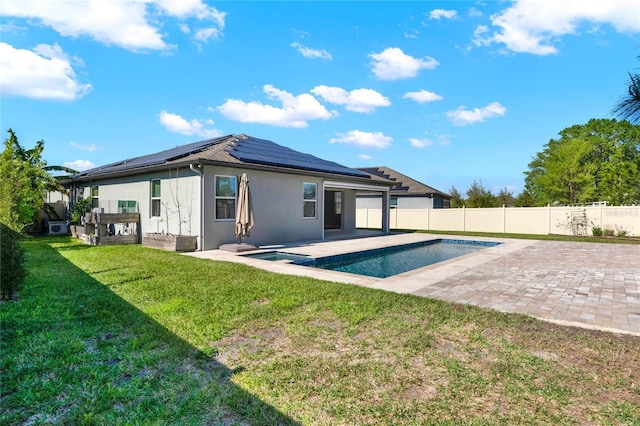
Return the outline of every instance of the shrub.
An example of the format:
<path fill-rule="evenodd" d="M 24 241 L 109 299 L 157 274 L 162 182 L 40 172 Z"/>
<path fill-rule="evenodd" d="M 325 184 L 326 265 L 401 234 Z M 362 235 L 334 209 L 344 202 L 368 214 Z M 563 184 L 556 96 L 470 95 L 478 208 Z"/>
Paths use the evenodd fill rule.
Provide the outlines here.
<path fill-rule="evenodd" d="M 626 237 L 628 236 L 628 232 L 625 230 L 621 228 L 616 231 L 616 236 L 619 237 Z"/>
<path fill-rule="evenodd" d="M 21 235 L 14 231 L 4 224 L 0 222 L 0 253 L 1 257 L 0 270 L 0 285 L 3 300 L 13 299 L 22 286 L 26 276 L 26 270 L 24 264 L 24 250 L 20 243 Z"/>
<path fill-rule="evenodd" d="M 581 211 L 573 211 L 566 214 L 566 223 L 559 223 L 555 226 L 564 228 L 570 230 L 572 235 L 577 236 L 586 236 L 588 232 L 589 228 L 593 223 L 589 220 L 585 208 Z"/>
<path fill-rule="evenodd" d="M 592 235 L 594 236 L 598 236 L 598 237 L 603 235 L 603 231 L 602 228 L 598 227 L 593 227 L 592 230 Z"/>
<path fill-rule="evenodd" d="M 609 237 L 611 237 L 615 235 L 615 231 L 612 229 L 605 228 L 603 232 L 603 235 Z"/>
<path fill-rule="evenodd" d="M 80 197 L 73 205 L 71 213 L 71 221 L 77 223 L 81 222 L 81 220 L 85 213 L 91 211 L 91 207 L 92 199 L 88 197 L 89 198 L 84 198 Z"/>

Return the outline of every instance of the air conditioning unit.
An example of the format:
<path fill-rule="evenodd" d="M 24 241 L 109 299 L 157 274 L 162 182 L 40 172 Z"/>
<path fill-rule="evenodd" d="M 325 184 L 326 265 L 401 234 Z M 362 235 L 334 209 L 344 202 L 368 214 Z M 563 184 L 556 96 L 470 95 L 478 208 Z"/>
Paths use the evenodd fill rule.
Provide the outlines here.
<path fill-rule="evenodd" d="M 50 221 L 48 222 L 47 223 L 47 231 L 48 235 L 67 235 L 68 233 L 68 227 L 66 222 L 64 221 Z"/>

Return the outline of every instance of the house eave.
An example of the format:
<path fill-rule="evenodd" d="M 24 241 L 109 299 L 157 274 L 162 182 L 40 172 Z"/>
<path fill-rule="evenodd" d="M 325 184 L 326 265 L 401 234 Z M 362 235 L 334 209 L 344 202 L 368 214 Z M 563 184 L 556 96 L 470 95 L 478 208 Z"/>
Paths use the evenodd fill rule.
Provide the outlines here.
<path fill-rule="evenodd" d="M 415 198 L 434 197 L 439 196 L 443 198 L 451 198 L 445 194 L 444 194 L 437 192 L 412 193 L 397 192 L 391 191 L 391 196 L 398 197 Z"/>

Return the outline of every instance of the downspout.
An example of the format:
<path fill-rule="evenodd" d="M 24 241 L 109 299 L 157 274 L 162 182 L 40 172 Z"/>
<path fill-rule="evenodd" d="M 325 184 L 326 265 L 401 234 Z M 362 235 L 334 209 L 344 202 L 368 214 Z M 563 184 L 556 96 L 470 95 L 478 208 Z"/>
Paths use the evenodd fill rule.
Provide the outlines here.
<path fill-rule="evenodd" d="M 205 240 L 204 229 L 205 220 L 204 215 L 205 210 L 204 203 L 204 174 L 202 168 L 202 164 L 198 163 L 199 164 L 190 164 L 189 166 L 190 170 L 200 176 L 200 205 L 201 209 L 200 214 L 200 224 L 199 247 L 199 251 L 204 251 L 204 244 Z"/>

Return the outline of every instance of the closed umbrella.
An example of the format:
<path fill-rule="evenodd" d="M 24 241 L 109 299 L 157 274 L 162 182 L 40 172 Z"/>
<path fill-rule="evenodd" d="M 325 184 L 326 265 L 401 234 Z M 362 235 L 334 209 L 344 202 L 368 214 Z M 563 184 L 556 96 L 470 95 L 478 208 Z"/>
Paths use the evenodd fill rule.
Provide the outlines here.
<path fill-rule="evenodd" d="M 238 238 L 238 244 L 242 243 L 242 237 L 249 237 L 249 232 L 254 224 L 254 218 L 249 187 L 249 181 L 246 173 L 243 173 L 240 180 L 238 195 L 238 201 L 236 219 L 236 228 L 235 233 Z"/>

